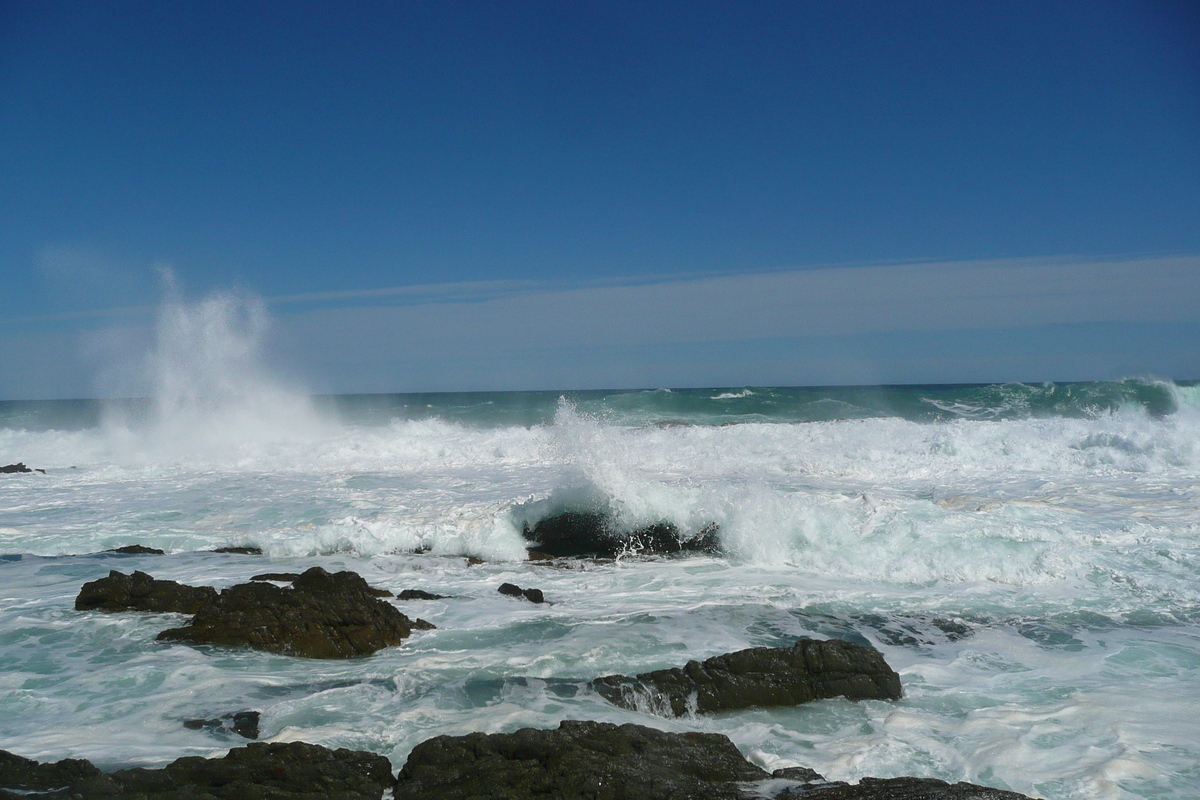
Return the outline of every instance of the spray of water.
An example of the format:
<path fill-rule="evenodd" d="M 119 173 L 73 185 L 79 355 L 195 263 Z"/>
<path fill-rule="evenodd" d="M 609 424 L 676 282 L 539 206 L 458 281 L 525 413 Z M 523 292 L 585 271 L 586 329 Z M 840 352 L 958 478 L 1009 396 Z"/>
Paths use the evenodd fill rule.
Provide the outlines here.
<path fill-rule="evenodd" d="M 262 300 L 254 296 L 229 292 L 216 292 L 194 302 L 183 299 L 168 274 L 166 297 L 158 312 L 153 346 L 144 359 L 146 384 L 150 387 L 150 404 L 146 414 L 135 420 L 127 413 L 111 413 L 109 429 L 130 450 L 146 457 L 175 460 L 194 458 L 240 459 L 253 456 L 276 445 L 314 440 L 329 432 L 332 425 L 317 414 L 308 396 L 275 376 L 263 361 L 264 340 L 269 328 L 269 318 Z"/>

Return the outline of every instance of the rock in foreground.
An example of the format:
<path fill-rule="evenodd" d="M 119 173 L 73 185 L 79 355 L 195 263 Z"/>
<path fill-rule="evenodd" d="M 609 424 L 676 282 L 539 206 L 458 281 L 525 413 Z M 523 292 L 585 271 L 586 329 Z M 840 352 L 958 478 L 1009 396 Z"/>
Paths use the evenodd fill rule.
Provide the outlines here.
<path fill-rule="evenodd" d="M 819 774 L 800 766 L 768 773 L 746 760 L 726 736 L 706 733 L 669 733 L 637 725 L 567 720 L 555 730 L 524 729 L 508 734 L 470 734 L 463 736 L 438 736 L 416 746 L 396 779 L 394 800 L 504 798 L 508 800 L 630 800 L 738 800 L 765 795 L 753 784 L 771 779 L 792 781 L 777 797 L 810 800 L 1030 800 L 1023 795 L 962 783 L 954 784 L 919 778 L 865 779 L 855 786 L 825 782 Z M 778 782 L 759 786 L 780 792 Z"/>
<path fill-rule="evenodd" d="M 524 536 L 539 553 L 555 557 L 579 557 L 584 556 L 613 557 L 624 554 L 669 554 L 683 552 L 698 552 L 713 553 L 719 551 L 716 525 L 711 525 L 693 537 L 685 537 L 676 526 L 668 522 L 643 527 L 628 531 L 620 531 L 610 516 L 599 512 L 583 511 L 569 511 L 539 521 L 532 527 L 524 527 Z"/>
<path fill-rule="evenodd" d="M 590 682 L 596 692 L 615 704 L 633 709 L 642 708 L 666 715 L 680 716 L 691 711 L 703 713 L 757 707 L 791 705 L 835 697 L 854 699 L 900 699 L 902 691 L 899 675 L 891 669 L 877 650 L 841 640 L 801 639 L 791 648 L 753 648 L 711 658 L 702 662 L 690 661 L 683 667 L 643 673 L 633 677 L 617 675 L 603 677 Z"/>
<path fill-rule="evenodd" d="M 211 587 L 192 587 L 172 581 L 155 579 L 147 573 L 136 571 L 130 576 L 114 570 L 106 577 L 83 585 L 75 601 L 75 610 L 94 610 L 110 612 L 136 611 L 196 614 L 202 607 L 217 600 L 217 591 Z"/>
<path fill-rule="evenodd" d="M 135 768 L 102 774 L 88 761 L 59 762 L 54 765 L 40 765 L 21 758 L 39 770 L 57 770 L 63 774 L 35 774 L 38 784 L 10 782 L 4 759 L 19 759 L 0 750 L 0 797 L 64 797 L 85 799 L 134 798 L 141 800 L 242 800 L 249 797 L 264 800 L 378 800 L 392 781 L 390 761 L 386 758 L 372 753 L 343 749 L 333 750 L 305 743 L 257 743 L 230 751 L 224 758 L 183 757 L 162 769 Z M 21 790 L 21 794 L 4 792 L 4 788 Z M 47 792 L 62 787 L 65 791 Z"/>
<path fill-rule="evenodd" d="M 935 779 L 901 777 L 887 779 L 865 778 L 855 785 L 836 783 L 821 787 L 806 786 L 798 789 L 792 789 L 776 796 L 776 800 L 1031 800 L 1026 795 L 962 782 L 951 784 Z"/>
<path fill-rule="evenodd" d="M 563 800 L 616 798 L 713 800 L 741 798 L 735 782 L 766 779 L 767 773 L 746 761 L 729 739 L 721 735 L 698 733 L 674 734 L 630 724 L 620 726 L 600 722 L 563 721 L 557 730 L 524 729 L 508 734 L 470 734 L 463 736 L 439 736 L 417 745 L 398 775 L 394 791 L 395 800 L 437 797 L 449 800 L 472 798 L 559 798 Z"/>
<path fill-rule="evenodd" d="M 296 578 L 290 587 L 282 588 L 269 583 L 257 582 L 234 586 L 224 590 L 211 602 L 200 608 L 187 626 L 161 632 L 159 640 L 231 646 L 247 646 L 267 651 L 312 658 L 343 658 L 368 655 L 380 649 L 400 644 L 415 629 L 430 629 L 432 625 L 422 620 L 412 620 L 388 603 L 377 598 L 375 591 L 356 573 L 346 571 L 333 574 L 314 566 Z"/>

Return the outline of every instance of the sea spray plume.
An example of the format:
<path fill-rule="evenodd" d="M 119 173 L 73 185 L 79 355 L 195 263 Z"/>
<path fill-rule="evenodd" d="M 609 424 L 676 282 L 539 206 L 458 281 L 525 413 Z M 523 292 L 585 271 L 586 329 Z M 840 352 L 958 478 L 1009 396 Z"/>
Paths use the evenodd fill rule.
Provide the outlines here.
<path fill-rule="evenodd" d="M 315 440 L 327 431 L 328 424 L 318 416 L 307 395 L 288 388 L 268 370 L 263 360 L 264 343 L 270 321 L 262 299 L 242 293 L 216 292 L 194 302 L 182 299 L 170 273 L 165 273 L 166 297 L 158 312 L 154 343 L 145 360 L 146 379 L 151 391 L 149 414 L 142 426 L 122 422 L 136 449 L 148 455 L 168 458 L 216 456 L 223 458 L 252 455 L 263 446 Z"/>

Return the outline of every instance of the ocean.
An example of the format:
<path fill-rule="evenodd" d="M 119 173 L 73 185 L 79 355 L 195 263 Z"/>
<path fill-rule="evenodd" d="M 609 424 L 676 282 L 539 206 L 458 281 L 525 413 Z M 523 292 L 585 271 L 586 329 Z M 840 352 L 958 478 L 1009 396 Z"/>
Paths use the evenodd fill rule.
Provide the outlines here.
<path fill-rule="evenodd" d="M 1200 385 L 1149 380 L 1098 383 L 307 396 L 243 368 L 235 381 L 192 380 L 218 364 L 162 370 L 150 400 L 0 402 L 0 463 L 21 461 L 46 473 L 0 476 L 0 747 L 39 760 L 85 757 L 104 767 L 164 764 L 183 755 L 218 755 L 245 741 L 227 732 L 187 729 L 181 722 L 247 709 L 262 711 L 262 738 L 372 750 L 399 768 L 414 745 L 435 735 L 553 727 L 567 718 L 724 733 L 752 760 L 769 769 L 804 764 L 835 780 L 910 775 L 965 780 L 1048 798 L 1196 798 L 1200 784 Z M 396 604 L 438 626 L 368 658 L 332 662 L 156 642 L 155 635 L 183 619 L 175 615 L 76 613 L 72 602 L 81 585 L 115 569 L 221 589 L 263 572 L 299 571 L 313 565 L 357 571 L 376 587 L 433 591 L 447 598 Z M 801 636 L 845 638 L 877 647 L 902 677 L 905 696 L 899 702 L 828 700 L 797 707 L 674 718 L 614 707 L 585 688 L 597 676 L 669 667 L 752 646 L 786 646 Z M 721 554 L 542 562 L 527 560 L 523 527 L 565 510 L 603 510 L 623 529 L 670 521 L 687 537 L 717 525 Z M 539 606 L 496 593 L 503 582 L 542 589 L 550 603 Z M 133 543 L 162 549 L 167 555 L 120 555 L 100 551 Z M 261 556 L 205 552 L 226 544 L 262 547 Z"/>

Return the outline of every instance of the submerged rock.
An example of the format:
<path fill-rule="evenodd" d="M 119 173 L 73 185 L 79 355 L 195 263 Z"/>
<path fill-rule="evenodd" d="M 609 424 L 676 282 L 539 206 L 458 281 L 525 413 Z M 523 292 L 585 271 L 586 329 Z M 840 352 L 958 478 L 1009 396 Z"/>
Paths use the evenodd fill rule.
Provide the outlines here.
<path fill-rule="evenodd" d="M 693 710 L 702 713 L 757 707 L 792 705 L 834 697 L 854 699 L 900 699 L 902 691 L 899 676 L 875 649 L 836 639 L 828 640 L 801 639 L 791 648 L 753 648 L 711 658 L 702 662 L 690 661 L 683 667 L 643 673 L 633 677 L 615 675 L 598 678 L 590 683 L 596 692 L 614 704 L 633 709 L 642 708 L 666 715 L 680 716 Z"/>
<path fill-rule="evenodd" d="M 864 778 L 855 786 L 839 782 L 815 787 L 810 785 L 787 790 L 776 796 L 776 800 L 1030 800 L 1027 795 L 961 782 L 952 784 L 936 779 L 904 777 L 886 779 Z"/>
<path fill-rule="evenodd" d="M 157 549 L 139 544 L 134 544 L 110 549 L 103 552 L 133 555 L 164 555 L 165 551 L 161 549 Z"/>
<path fill-rule="evenodd" d="M 560 798 L 564 800 L 613 798 L 716 800 L 742 798 L 736 782 L 766 779 L 767 773 L 745 760 L 730 740 L 721 734 L 669 733 L 641 726 L 567 720 L 554 730 L 523 729 L 510 734 L 475 734 L 435 737 L 414 747 L 395 782 L 394 800 L 437 797 L 449 800 L 472 798 Z"/>
<path fill-rule="evenodd" d="M 195 614 L 204 606 L 215 601 L 218 595 L 213 587 L 192 587 L 173 581 L 155 579 L 147 573 L 136 571 L 130 576 L 114 570 L 106 577 L 83 585 L 75 601 L 75 609 L 83 611 L 92 610 L 111 612 L 135 611 Z"/>
<path fill-rule="evenodd" d="M 523 589 L 511 583 L 504 583 L 496 590 L 503 595 L 514 597 L 521 597 L 535 604 L 541 604 L 546 602 L 543 593 L 540 589 L 532 588 Z"/>
<path fill-rule="evenodd" d="M 568 511 L 539 521 L 531 529 L 527 524 L 523 532 L 532 549 L 541 554 L 557 557 L 575 557 L 586 556 L 613 557 L 624 554 L 667 554 L 683 552 L 719 553 L 718 526 L 711 524 L 694 537 L 684 537 L 679 528 L 669 521 L 621 532 L 608 514 L 590 511 Z"/>
<path fill-rule="evenodd" d="M 420 619 L 412 620 L 391 605 L 381 600 L 361 576 L 348 571 L 332 574 L 320 567 L 313 567 L 296 578 L 290 587 L 282 588 L 269 583 L 256 582 L 237 585 L 224 590 L 211 602 L 200 608 L 187 626 L 163 631 L 158 640 L 245 647 L 311 658 L 343 658 L 368 655 L 382 648 L 400 644 L 414 629 L 431 629 L 433 625 Z"/>
<path fill-rule="evenodd" d="M 248 710 L 226 714 L 219 718 L 186 720 L 183 724 L 185 728 L 196 730 L 225 731 L 230 731 L 247 739 L 253 740 L 259 738 L 260 712 Z"/>
<path fill-rule="evenodd" d="M 102 774 L 88 761 L 70 762 L 87 767 L 64 770 L 65 780 L 19 785 L 5 781 L 4 758 L 19 758 L 0 751 L 0 787 L 22 790 L 37 789 L 37 794 L 11 794 L 0 789 L 0 797 L 61 797 L 102 800 L 125 798 L 144 800 L 242 800 L 247 797 L 267 800 L 379 800 L 393 779 L 389 759 L 373 753 L 344 749 L 332 750 L 317 745 L 295 742 L 290 743 L 256 743 L 232 750 L 222 758 L 210 759 L 194 756 L 181 758 L 161 769 L 133 768 Z M 67 762 L 43 766 L 29 761 L 41 770 L 56 769 Z M 65 791 L 40 793 L 59 788 Z"/>
<path fill-rule="evenodd" d="M 447 596 L 431 593 L 423 590 L 415 589 L 407 589 L 401 591 L 397 597 L 401 601 L 422 600 L 432 600 L 443 599 Z"/>
<path fill-rule="evenodd" d="M 254 546 L 224 546 L 215 549 L 211 552 L 217 553 L 228 554 L 257 555 L 262 555 L 263 551 L 260 547 Z"/>

